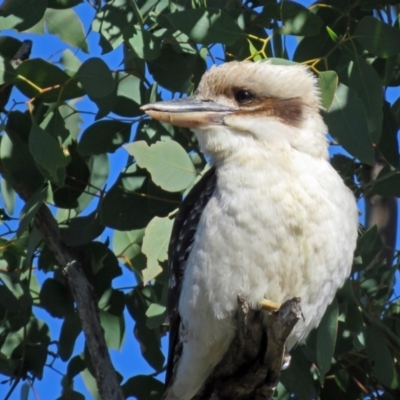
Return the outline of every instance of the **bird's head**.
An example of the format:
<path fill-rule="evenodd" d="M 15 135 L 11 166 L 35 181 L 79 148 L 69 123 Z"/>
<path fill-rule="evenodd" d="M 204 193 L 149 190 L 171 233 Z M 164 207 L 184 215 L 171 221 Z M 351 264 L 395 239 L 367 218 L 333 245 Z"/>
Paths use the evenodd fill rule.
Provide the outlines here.
<path fill-rule="evenodd" d="M 320 101 L 315 77 L 306 67 L 298 65 L 285 66 L 272 64 L 268 62 L 230 62 L 210 69 L 202 78 L 196 93 L 188 98 L 153 103 L 141 107 L 148 115 L 158 120 L 182 127 L 187 127 L 194 131 L 204 152 L 210 155 L 216 162 L 244 149 L 265 147 L 275 151 L 290 147 L 313 156 L 327 158 L 326 127 L 320 114 Z"/>

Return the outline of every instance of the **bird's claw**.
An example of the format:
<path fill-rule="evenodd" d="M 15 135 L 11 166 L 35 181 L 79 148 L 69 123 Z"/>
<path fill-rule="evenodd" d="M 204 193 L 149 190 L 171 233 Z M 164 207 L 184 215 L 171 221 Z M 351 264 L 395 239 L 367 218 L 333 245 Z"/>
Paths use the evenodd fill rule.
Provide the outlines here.
<path fill-rule="evenodd" d="M 291 355 L 287 353 L 285 353 L 283 357 L 282 362 L 281 371 L 285 370 L 289 367 L 291 359 Z"/>
<path fill-rule="evenodd" d="M 267 311 L 271 312 L 275 312 L 279 310 L 281 306 L 281 305 L 275 302 L 271 301 L 272 300 L 263 299 L 260 304 L 261 308 Z"/>

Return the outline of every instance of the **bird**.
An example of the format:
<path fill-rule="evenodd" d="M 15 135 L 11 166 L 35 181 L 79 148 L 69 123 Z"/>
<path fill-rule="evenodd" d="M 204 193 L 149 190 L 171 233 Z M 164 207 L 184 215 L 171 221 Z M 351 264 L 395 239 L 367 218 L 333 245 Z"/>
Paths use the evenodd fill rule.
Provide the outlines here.
<path fill-rule="evenodd" d="M 304 339 L 320 322 L 327 307 L 350 274 L 357 240 L 358 210 L 355 197 L 329 162 L 327 128 L 322 117 L 320 95 L 315 75 L 304 65 L 277 65 L 270 62 L 232 61 L 210 68 L 202 77 L 193 96 L 148 104 L 141 109 L 156 120 L 191 129 L 197 138 L 201 150 L 212 165 L 183 201 L 174 223 L 169 248 L 169 264 L 170 272 L 168 306 L 170 330 L 165 400 L 190 400 L 197 394 L 226 352 L 235 335 L 235 318 L 238 295 L 244 296 L 253 309 L 267 308 L 274 309 L 290 298 L 300 297 L 304 318 L 296 324 L 286 343 L 287 352 Z"/>

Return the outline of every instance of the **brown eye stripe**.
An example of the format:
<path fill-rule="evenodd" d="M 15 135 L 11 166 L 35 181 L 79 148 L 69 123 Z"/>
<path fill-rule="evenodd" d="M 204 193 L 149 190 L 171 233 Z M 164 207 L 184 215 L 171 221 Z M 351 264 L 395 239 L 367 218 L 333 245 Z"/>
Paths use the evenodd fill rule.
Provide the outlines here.
<path fill-rule="evenodd" d="M 236 112 L 237 115 L 248 115 L 249 113 L 274 117 L 289 125 L 297 127 L 302 123 L 304 108 L 304 103 L 302 99 L 298 97 L 287 99 L 282 99 L 274 97 L 266 97 L 260 98 L 255 97 L 253 101 L 250 104 L 241 106 L 241 110 Z"/>

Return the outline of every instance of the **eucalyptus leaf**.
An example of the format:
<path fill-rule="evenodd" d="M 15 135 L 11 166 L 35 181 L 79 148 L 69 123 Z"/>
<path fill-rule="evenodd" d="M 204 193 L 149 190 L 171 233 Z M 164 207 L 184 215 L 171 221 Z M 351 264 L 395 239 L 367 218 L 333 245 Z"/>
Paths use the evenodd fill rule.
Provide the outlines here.
<path fill-rule="evenodd" d="M 151 60 L 157 58 L 160 52 L 161 45 L 161 41 L 157 38 L 150 32 L 141 25 L 129 25 L 125 27 L 123 34 L 124 39 L 129 45 L 132 49 L 137 57 L 141 59 L 147 60 Z"/>
<path fill-rule="evenodd" d="M 58 185 L 62 186 L 64 182 L 60 180 L 59 169 L 64 170 L 70 161 L 69 156 L 65 154 L 62 148 L 56 139 L 55 139 L 44 130 L 34 123 L 32 123 L 29 139 L 29 148 L 37 164 L 48 172 L 51 180 Z"/>
<path fill-rule="evenodd" d="M 322 319 L 318 328 L 316 353 L 318 365 L 320 372 L 320 381 L 323 382 L 326 374 L 330 368 L 334 352 L 337 334 L 338 324 L 338 314 L 339 310 L 337 301 L 335 299 L 328 307 Z"/>
<path fill-rule="evenodd" d="M 320 32 L 323 22 L 320 17 L 298 3 L 291 1 L 283 1 L 280 11 L 280 16 L 284 25 L 279 31 L 281 34 L 305 36 L 315 36 Z"/>
<path fill-rule="evenodd" d="M 225 10 L 208 7 L 209 8 L 199 8 L 177 12 L 165 15 L 165 16 L 174 28 L 186 34 L 194 41 L 206 45 L 217 42 L 225 44 L 230 44 L 243 34 L 242 31 L 236 23 Z"/>
<path fill-rule="evenodd" d="M 374 325 L 367 325 L 367 336 L 366 349 L 368 357 L 371 363 L 374 374 L 381 383 L 387 387 L 394 389 L 398 387 L 398 377 L 396 372 L 392 355 L 386 342 L 385 336 L 381 329 Z"/>
<path fill-rule="evenodd" d="M 114 153 L 120 146 L 129 141 L 131 129 L 131 124 L 113 120 L 104 120 L 96 122 L 88 127 L 83 133 L 79 142 L 78 151 L 83 155 L 94 155 L 109 152 Z"/>
<path fill-rule="evenodd" d="M 67 74 L 53 64 L 42 59 L 31 59 L 23 62 L 15 71 L 16 75 L 15 84 L 22 93 L 29 98 L 37 97 L 49 102 L 72 99 L 80 97 L 84 94 L 83 90 L 78 87 L 75 81 L 71 80 Z"/>
<path fill-rule="evenodd" d="M 149 146 L 143 141 L 135 142 L 131 144 L 125 145 L 127 151 L 136 158 L 138 166 L 145 168 L 150 172 L 153 182 L 165 190 L 172 192 L 184 191 L 194 180 L 196 176 L 196 170 L 190 158 L 182 147 L 177 143 L 171 140 L 166 141 L 158 142 L 153 145 Z"/>
<path fill-rule="evenodd" d="M 367 133 L 368 131 L 367 119 L 363 105 L 354 92 L 348 87 L 342 84 L 338 86 L 331 106 L 327 113 L 324 113 L 324 118 L 328 126 L 329 132 L 334 138 L 338 140 L 341 145 L 354 156 L 363 162 L 372 165 L 374 162 L 374 150 L 371 138 Z"/>
<path fill-rule="evenodd" d="M 21 211 L 19 224 L 17 232 L 17 236 L 20 237 L 27 228 L 32 221 L 39 209 L 42 205 L 46 198 L 47 188 L 43 188 L 32 195 L 27 201 Z"/>
<path fill-rule="evenodd" d="M 11 1 L 7 1 L 2 3 L 0 7 L 1 12 L 0 17 L 0 32 L 9 29 L 15 29 L 18 31 L 26 30 L 34 25 L 41 20 L 45 12 L 47 5 L 47 1 L 39 0 L 15 0 Z"/>
<path fill-rule="evenodd" d="M 367 120 L 369 133 L 373 142 L 376 143 L 379 141 L 381 135 L 383 115 L 383 99 L 381 82 L 378 75 L 373 68 L 367 62 L 360 58 L 354 57 L 352 61 L 346 60 L 345 64 L 346 69 L 339 73 L 340 81 L 351 88 L 362 102 L 365 109 L 365 113 Z"/>
<path fill-rule="evenodd" d="M 45 13 L 44 17 L 46 24 L 49 33 L 57 35 L 64 42 L 74 47 L 79 48 L 87 54 L 89 51 L 82 23 L 77 14 L 70 8 L 61 9 L 55 10 L 57 9 L 48 8 Z"/>
<path fill-rule="evenodd" d="M 338 83 L 338 77 L 335 71 L 323 71 L 318 73 L 318 82 L 319 88 L 321 92 L 321 104 L 324 108 L 328 110 L 331 106 L 334 98 Z"/>
<path fill-rule="evenodd" d="M 391 55 L 394 55 L 400 53 L 400 31 L 397 29 L 378 19 L 371 16 L 365 16 L 357 25 L 354 35 L 357 41 L 367 50 L 377 56 L 385 58 Z"/>
<path fill-rule="evenodd" d="M 61 360 L 65 361 L 69 360 L 72 355 L 78 335 L 82 332 L 82 326 L 81 322 L 77 313 L 73 313 L 66 316 L 62 325 L 60 333 L 58 349 L 58 354 Z"/>
<path fill-rule="evenodd" d="M 115 84 L 112 74 L 108 66 L 101 58 L 93 57 L 85 61 L 79 68 L 75 76 L 81 83 L 83 88 L 88 95 L 95 98 L 100 98 L 110 94 L 114 90 Z"/>

